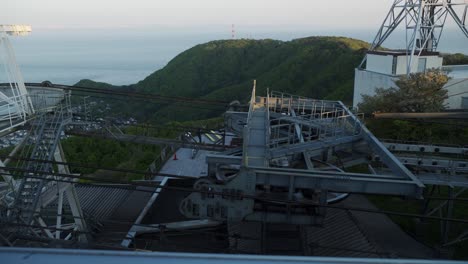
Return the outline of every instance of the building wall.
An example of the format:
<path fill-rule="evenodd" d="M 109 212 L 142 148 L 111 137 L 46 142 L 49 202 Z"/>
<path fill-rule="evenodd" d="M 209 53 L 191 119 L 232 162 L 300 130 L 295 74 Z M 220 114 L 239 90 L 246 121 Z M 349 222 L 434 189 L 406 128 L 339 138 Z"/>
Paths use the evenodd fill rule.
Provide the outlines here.
<path fill-rule="evenodd" d="M 468 65 L 457 65 L 455 66 L 444 66 L 443 69 L 448 71 L 448 75 L 452 78 L 445 87 L 447 88 L 449 98 L 446 101 L 447 105 L 449 109 L 462 109 L 462 97 L 468 97 Z"/>
<path fill-rule="evenodd" d="M 392 75 L 379 73 L 360 69 L 355 69 L 355 77 L 353 101 L 353 107 L 356 107 L 362 100 L 362 94 L 369 95 L 375 95 L 375 88 L 385 88 L 396 87 L 394 81 L 399 77 Z M 461 109 L 462 105 L 462 97 L 468 97 L 468 65 L 461 66 L 444 67 L 443 70 L 449 70 L 449 76 L 452 78 L 445 86 L 448 91 L 449 98 L 445 102 L 448 109 Z M 426 64 L 430 64 L 428 60 Z"/>
<path fill-rule="evenodd" d="M 366 70 L 358 69 L 355 70 L 355 83 L 353 99 L 353 106 L 356 107 L 362 100 L 362 94 L 369 95 L 375 95 L 375 88 L 386 88 L 395 87 L 394 81 L 400 76 L 406 74 L 407 59 L 406 55 L 395 55 L 396 61 L 395 74 L 392 73 L 394 55 L 367 54 L 367 59 Z M 415 56 L 412 66 L 412 72 L 417 72 L 420 57 L 426 59 L 426 70 L 434 68 L 442 68 L 448 72 L 451 79 L 445 86 L 448 91 L 449 98 L 446 100 L 446 104 L 449 109 L 461 109 L 462 105 L 462 97 L 468 97 L 468 65 L 448 66 L 442 67 L 442 56 Z"/>
<path fill-rule="evenodd" d="M 446 101 L 447 107 L 450 109 L 461 109 L 462 107 L 462 97 L 468 97 L 468 78 L 466 79 L 453 79 L 449 81 L 445 87 L 447 87 L 448 93 L 448 98 Z"/>
<path fill-rule="evenodd" d="M 440 56 L 421 56 L 421 58 L 427 58 L 427 60 L 426 69 L 439 68 L 441 68 L 443 63 L 443 58 Z"/>
<path fill-rule="evenodd" d="M 370 71 L 386 74 L 392 74 L 393 57 L 395 56 L 391 55 L 384 55 L 368 54 L 367 57 L 366 65 L 366 69 Z"/>
<path fill-rule="evenodd" d="M 398 56 L 397 58 L 396 75 L 399 75 L 406 74 L 406 64 L 407 66 L 406 56 Z M 416 71 L 417 67 L 417 64 L 413 64 L 412 71 Z"/>
<path fill-rule="evenodd" d="M 394 81 L 398 77 L 395 77 L 389 74 L 385 74 L 359 69 L 355 69 L 354 95 L 353 96 L 353 107 L 356 107 L 362 100 L 362 94 L 367 95 L 375 95 L 375 88 L 389 88 L 395 86 Z"/>
<path fill-rule="evenodd" d="M 414 61 L 412 64 L 411 71 L 413 72 L 417 72 L 418 70 L 419 59 L 421 58 L 425 58 L 426 60 L 426 65 L 425 69 L 440 68 L 442 65 L 442 57 L 436 56 L 414 56 Z M 406 74 L 406 66 L 407 62 L 406 59 L 406 55 L 402 55 L 397 57 L 396 75 L 401 75 Z"/>

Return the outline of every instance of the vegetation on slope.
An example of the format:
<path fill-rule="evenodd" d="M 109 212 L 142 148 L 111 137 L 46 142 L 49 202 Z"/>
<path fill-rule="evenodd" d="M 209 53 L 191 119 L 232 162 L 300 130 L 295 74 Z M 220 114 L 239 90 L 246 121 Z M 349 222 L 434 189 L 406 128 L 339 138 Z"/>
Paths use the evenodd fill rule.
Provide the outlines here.
<path fill-rule="evenodd" d="M 334 37 L 311 37 L 284 42 L 275 40 L 230 40 L 214 41 L 196 46 L 182 53 L 169 62 L 167 66 L 134 85 L 117 87 L 86 80 L 79 81 L 78 86 L 102 88 L 116 88 L 132 91 L 139 91 L 163 95 L 213 99 L 227 101 L 238 100 L 246 102 L 250 95 L 253 79 L 257 79 L 257 94 L 264 94 L 267 88 L 320 99 L 335 99 L 350 103 L 352 98 L 354 78 L 354 68 L 360 63 L 368 46 L 365 42 L 353 39 Z M 452 144 L 466 144 L 468 140 L 468 126 L 462 122 L 444 124 L 434 123 L 415 123 L 410 121 L 392 120 L 367 120 L 367 125 L 378 137 L 405 140 Z M 126 101 L 113 97 L 111 101 L 114 114 L 126 116 L 130 113 L 141 121 L 162 124 L 169 121 L 192 120 L 220 116 L 226 109 L 204 105 L 194 105 L 166 102 L 151 103 Z M 146 156 L 151 152 L 154 156 L 160 150 L 115 142 L 110 147 L 109 142 L 91 142 L 98 140 L 91 139 L 83 144 L 74 144 L 68 151 L 75 152 L 79 146 L 85 153 L 71 157 L 71 160 L 90 156 L 90 163 L 108 164 L 114 166 L 135 168 L 151 160 Z M 438 230 L 438 223 L 431 221 L 425 223 L 402 217 L 391 217 L 407 232 L 432 245 L 438 244 L 440 237 L 434 230 Z M 409 201 L 405 199 L 371 196 L 369 197 L 380 209 L 419 213 L 418 201 Z M 468 56 L 461 54 L 444 54 L 444 65 L 468 64 Z M 466 206 L 457 203 L 455 217 L 466 218 Z M 457 249 L 455 257 L 465 258 L 466 244 L 461 244 Z M 99 153 L 108 148 L 115 160 L 107 161 L 105 156 Z M 188 126 L 199 126 L 201 123 L 184 123 Z M 151 135 L 171 136 L 152 131 Z M 209 124 L 223 121 L 218 119 L 212 119 Z M 126 132 L 137 133 L 132 127 Z M 461 231 L 454 225 L 453 232 Z M 176 126 L 185 124 L 173 122 Z M 123 155 L 117 154 L 122 151 L 127 152 Z"/>
<path fill-rule="evenodd" d="M 62 142 L 66 157 L 68 162 L 91 165 L 96 167 L 107 168 L 126 169 L 142 171 L 146 171 L 149 165 L 156 158 L 162 147 L 151 145 L 142 145 L 115 141 L 113 140 L 74 136 L 67 139 Z M 112 179 L 127 180 L 141 179 L 142 175 L 136 175 L 129 173 L 100 170 L 96 170 L 92 168 L 71 167 L 73 173 L 83 173 L 88 175 L 112 180 Z"/>
<path fill-rule="evenodd" d="M 123 142 L 107 139 L 77 136 L 73 136 L 61 141 L 68 162 L 80 164 L 86 164 L 92 167 L 124 169 L 129 170 L 146 171 L 152 162 L 158 159 L 163 147 L 161 146 Z M 189 121 L 181 123 L 177 122 L 171 122 L 163 126 L 129 126 L 120 128 L 127 134 L 165 138 L 175 138 L 186 131 L 185 127 L 197 127 L 207 129 L 215 129 L 221 127 L 223 120 L 219 118 L 205 120 Z M 140 174 L 103 170 L 105 169 L 96 170 L 93 168 L 79 167 L 71 167 L 72 173 L 82 173 L 88 176 L 114 180 L 133 180 L 142 179 L 144 175 Z M 196 131 L 192 131 L 194 135 Z"/>
<path fill-rule="evenodd" d="M 165 67 L 155 72 L 136 84 L 125 86 L 114 86 L 82 79 L 76 86 L 103 88 L 118 88 L 124 90 L 146 92 L 169 96 L 179 96 L 222 100 L 226 101 L 239 100 L 244 102 L 248 99 L 253 79 L 258 79 L 258 94 L 264 94 L 267 88 L 320 99 L 335 99 L 350 103 L 352 98 L 354 78 L 354 69 L 361 61 L 369 44 L 359 40 L 341 37 L 309 37 L 288 41 L 283 41 L 267 39 L 261 40 L 242 39 L 236 40 L 219 40 L 197 45 L 183 52 L 170 61 Z M 225 109 L 221 107 L 201 106 L 167 102 L 124 102 L 112 96 L 115 111 L 119 111 L 118 115 L 131 113 L 140 120 L 163 122 L 178 120 L 204 119 L 221 115 Z M 459 54 L 444 54 L 444 65 L 468 64 L 468 56 Z"/>
<path fill-rule="evenodd" d="M 238 100 L 245 101 L 250 95 L 253 79 L 257 79 L 259 94 L 264 94 L 268 88 L 315 98 L 336 99 L 350 102 L 352 98 L 354 69 L 359 64 L 369 44 L 359 40 L 340 37 L 310 37 L 289 41 L 267 40 L 250 40 L 246 39 L 213 41 L 198 45 L 178 55 L 162 69 L 155 72 L 136 84 L 119 88 L 171 96 L 182 96 L 196 98 L 216 99 L 226 101 Z M 179 104 L 160 103 L 156 105 L 149 103 L 140 104 L 136 106 L 119 108 L 125 110 L 132 109 L 139 112 L 141 118 L 160 122 L 176 120 L 191 120 L 218 116 L 226 110 L 221 107 L 214 109 L 208 106 L 198 107 Z M 103 88 L 110 88 L 106 84 L 93 82 L 89 80 L 83 80 L 75 85 L 80 86 Z"/>
<path fill-rule="evenodd" d="M 387 89 L 381 88 L 376 88 L 376 94 L 372 96 L 368 95 L 363 95 L 363 102 L 359 104 L 359 109 L 365 113 L 382 112 L 438 112 L 445 109 L 444 103 L 447 98 L 448 91 L 443 88 L 450 78 L 445 73 L 440 70 L 433 69 L 426 72 L 416 73 L 412 73 L 408 76 L 404 75 L 394 82 L 398 88 L 391 88 Z"/>
<path fill-rule="evenodd" d="M 285 91 L 299 93 L 305 96 L 318 97 L 325 97 L 331 94 L 336 88 L 347 89 L 343 97 L 336 99 L 351 100 L 352 86 L 343 87 L 348 79 L 352 79 L 354 75 L 354 68 L 362 58 L 363 52 L 368 46 L 365 42 L 346 38 L 324 37 L 310 37 L 286 42 L 273 40 L 230 40 L 214 41 L 195 46 L 176 57 L 165 67 L 149 76 L 144 80 L 136 84 L 137 89 L 167 95 L 201 96 L 222 98 L 233 100 L 245 95 L 229 92 L 241 85 L 249 92 L 253 78 L 259 80 L 260 87 L 268 87 Z M 215 96 L 211 95 L 219 90 L 223 90 L 222 95 Z"/>
<path fill-rule="evenodd" d="M 443 61 L 444 65 L 468 65 L 468 56 L 461 53 L 456 53 L 454 54 L 443 54 Z"/>

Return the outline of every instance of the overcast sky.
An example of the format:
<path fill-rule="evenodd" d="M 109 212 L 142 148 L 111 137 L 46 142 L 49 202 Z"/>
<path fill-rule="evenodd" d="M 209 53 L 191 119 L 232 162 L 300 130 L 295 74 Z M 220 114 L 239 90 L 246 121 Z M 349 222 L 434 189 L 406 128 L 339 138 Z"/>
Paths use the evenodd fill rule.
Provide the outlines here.
<path fill-rule="evenodd" d="M 357 29 L 376 29 L 382 21 L 392 2 L 391 0 L 287 0 L 141 0 L 0 0 L 1 5 L 0 14 L 0 24 L 29 24 L 36 28 L 113 28 L 161 25 L 182 27 L 195 26 L 222 26 L 234 24 L 238 25 L 269 26 L 286 28 L 295 26 L 312 27 L 323 29 L 350 28 Z"/>

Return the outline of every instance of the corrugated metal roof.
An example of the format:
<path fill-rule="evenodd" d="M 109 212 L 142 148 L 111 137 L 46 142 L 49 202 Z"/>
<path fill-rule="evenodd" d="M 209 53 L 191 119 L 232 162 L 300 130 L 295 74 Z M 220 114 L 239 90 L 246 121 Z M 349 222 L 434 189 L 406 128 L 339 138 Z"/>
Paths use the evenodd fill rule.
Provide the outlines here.
<path fill-rule="evenodd" d="M 273 224 L 262 225 L 262 223 L 254 222 L 228 223 L 229 239 L 231 248 L 233 252 L 255 254 L 273 254 L 296 255 L 333 256 L 334 257 L 381 257 L 389 254 L 383 253 L 378 250 L 377 246 L 368 239 L 365 233 L 361 231 L 360 227 L 351 214 L 346 211 L 337 209 L 328 209 L 323 226 L 301 226 Z"/>
<path fill-rule="evenodd" d="M 383 255 L 379 253 L 375 245 L 372 244 L 361 230 L 353 218 L 347 211 L 336 209 L 328 209 L 327 212 L 323 227 L 319 227 L 309 226 L 305 228 L 306 234 L 306 242 L 314 256 L 330 256 L 353 257 L 378 257 Z"/>
<path fill-rule="evenodd" d="M 103 220 L 108 219 L 117 208 L 129 197 L 133 190 L 130 190 L 113 188 L 110 186 L 102 186 L 78 185 L 76 188 L 77 192 L 83 211 L 92 216 L 97 220 Z"/>
<path fill-rule="evenodd" d="M 79 201 L 86 216 L 90 216 L 93 220 L 102 221 L 112 219 L 116 219 L 134 221 L 142 209 L 145 205 L 151 194 L 148 192 L 142 192 L 136 189 L 135 186 L 129 185 L 101 184 L 76 184 L 75 186 Z M 57 201 L 54 201 L 48 206 L 54 208 L 56 206 Z M 64 200 L 64 206 L 69 204 L 65 195 Z"/>
<path fill-rule="evenodd" d="M 91 226 L 98 227 L 99 231 L 94 234 L 95 243 L 118 246 L 125 237 L 131 226 L 147 203 L 152 193 L 145 191 L 143 192 L 139 189 L 152 190 L 151 188 L 137 187 L 130 185 L 102 184 L 76 184 L 75 187 L 78 198 L 86 220 Z M 56 211 L 57 200 L 54 200 L 44 212 L 50 212 L 54 215 Z M 67 197 L 65 195 L 64 200 L 64 209 L 69 207 Z"/>

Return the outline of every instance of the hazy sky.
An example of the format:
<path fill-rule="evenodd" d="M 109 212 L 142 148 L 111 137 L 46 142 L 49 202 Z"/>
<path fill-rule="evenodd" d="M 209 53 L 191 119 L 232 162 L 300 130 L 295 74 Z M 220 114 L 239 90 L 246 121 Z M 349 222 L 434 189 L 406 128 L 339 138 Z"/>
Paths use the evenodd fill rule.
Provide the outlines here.
<path fill-rule="evenodd" d="M 360 0 L 356 1 L 346 0 L 232 0 L 89 0 L 0 0 L 1 5 L 0 16 L 0 24 L 29 24 L 36 28 L 96 28 L 148 26 L 162 25 L 171 26 L 217 26 L 234 24 L 241 25 L 275 26 L 286 28 L 293 26 L 316 27 L 322 29 L 347 28 L 360 29 L 365 28 L 376 29 L 383 19 L 393 0 Z"/>

